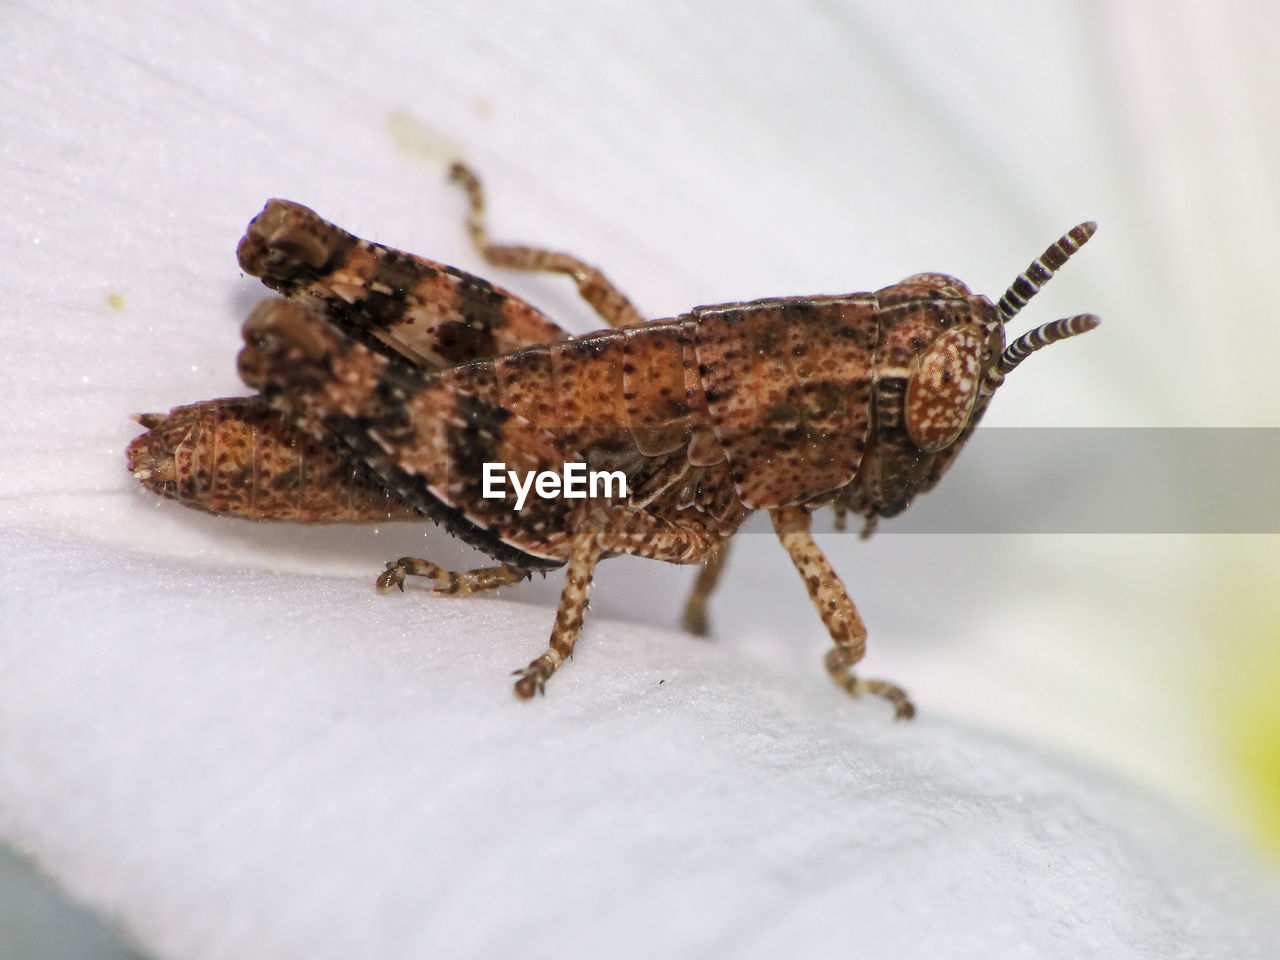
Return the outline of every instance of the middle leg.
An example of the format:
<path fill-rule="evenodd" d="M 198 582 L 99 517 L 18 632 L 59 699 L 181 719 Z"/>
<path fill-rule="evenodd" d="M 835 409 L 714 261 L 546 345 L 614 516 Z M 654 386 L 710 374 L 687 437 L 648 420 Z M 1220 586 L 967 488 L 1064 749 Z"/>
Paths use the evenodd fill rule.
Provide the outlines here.
<path fill-rule="evenodd" d="M 594 569 L 603 554 L 597 533 L 585 533 L 576 537 L 571 548 L 564 585 L 548 649 L 523 669 L 514 672 L 520 677 L 513 686 L 517 698 L 528 700 L 536 693 L 544 692 L 545 683 L 564 662 L 571 657 L 585 618 Z"/>
<path fill-rule="evenodd" d="M 727 559 L 730 541 L 730 537 L 723 537 L 716 551 L 703 562 L 692 591 L 686 602 L 682 620 L 685 630 L 697 636 L 704 636 L 708 635 L 707 601 L 719 582 Z"/>

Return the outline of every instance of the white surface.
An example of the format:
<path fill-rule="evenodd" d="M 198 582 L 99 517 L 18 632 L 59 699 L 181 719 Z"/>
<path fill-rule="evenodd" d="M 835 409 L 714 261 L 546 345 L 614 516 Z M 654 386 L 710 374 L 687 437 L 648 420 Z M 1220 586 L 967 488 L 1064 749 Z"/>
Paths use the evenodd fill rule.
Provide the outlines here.
<path fill-rule="evenodd" d="M 549 612 L 502 603 L 413 596 L 394 603 L 348 580 L 200 569 L 128 554 L 20 539 L 6 536 L 3 578 L 28 600 L 10 624 L 0 684 L 0 828 L 32 848 L 81 895 L 114 911 L 149 946 L 172 957 L 655 956 L 841 956 L 888 957 L 1270 958 L 1280 949 L 1279 882 L 1216 836 L 1126 789 L 938 718 L 893 725 L 883 704 L 848 704 L 815 670 L 811 682 L 792 683 L 710 645 L 661 631 L 601 621 L 543 702 L 522 705 L 509 695 L 505 676 L 546 630 Z M 51 607 L 64 629 L 46 630 Z"/>
<path fill-rule="evenodd" d="M 614 945 L 765 954 L 803 947 L 926 956 L 1129 955 L 1266 956 L 1277 927 L 1259 911 L 1275 883 L 1194 823 L 943 717 L 979 718 L 1017 737 L 1063 743 L 1171 792 L 1174 804 L 1209 804 L 1224 785 L 1208 720 L 1186 696 L 1211 619 L 1214 552 L 1197 538 L 894 538 L 829 543 L 873 632 L 867 672 L 903 682 L 923 709 L 920 724 L 894 727 L 875 704 L 846 705 L 821 673 L 822 627 L 770 538 L 745 537 L 712 612 L 721 638 L 715 646 L 621 621 L 673 624 L 689 572 L 618 560 L 605 565 L 581 653 L 536 705 L 511 700 L 505 674 L 541 649 L 558 584 L 548 581 L 475 603 L 375 596 L 367 584 L 388 557 L 414 552 L 465 565 L 475 556 L 411 528 L 309 531 L 221 522 L 143 497 L 122 468 L 132 413 L 237 392 L 238 325 L 262 290 L 237 274 L 234 243 L 267 196 L 295 198 L 361 234 L 479 271 L 460 226 L 463 202 L 442 183 L 445 157 L 459 146 L 487 179 L 495 236 L 561 246 L 601 264 L 652 315 L 749 296 L 872 288 L 924 269 L 943 269 L 995 294 L 1067 225 L 1096 217 L 1101 233 L 1028 312 L 1028 324 L 1087 309 L 1104 316 L 1103 330 L 1029 361 L 992 406 L 993 423 L 1272 424 L 1280 416 L 1267 392 L 1278 334 L 1266 299 L 1275 251 L 1273 8 L 1111 4 L 1063 17 L 1049 8 L 812 4 L 766 13 L 710 4 L 528 9 L 499 3 L 311 7 L 10 4 L 2 11 L 0 304 L 6 354 L 0 500 L 6 580 L 0 607 L 0 830 L 74 892 L 111 911 L 165 957 L 407 955 L 428 942 L 475 954 Z M 559 278 L 499 277 L 578 331 L 596 326 Z"/>

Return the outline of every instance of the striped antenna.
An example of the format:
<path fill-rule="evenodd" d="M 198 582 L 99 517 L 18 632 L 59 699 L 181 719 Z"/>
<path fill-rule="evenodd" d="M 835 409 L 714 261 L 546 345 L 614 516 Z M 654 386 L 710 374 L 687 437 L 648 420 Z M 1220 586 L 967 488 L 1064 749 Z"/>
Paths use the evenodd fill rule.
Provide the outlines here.
<path fill-rule="evenodd" d="M 1079 224 L 1053 244 L 1013 282 L 997 305 L 1003 322 L 1007 322 L 1018 313 L 1058 269 L 1087 242 L 1097 229 L 1096 223 L 1091 221 Z"/>
<path fill-rule="evenodd" d="M 1081 314 L 1069 318 L 1061 319 L 1043 325 L 1025 334 L 1007 347 L 996 368 L 1001 377 L 1007 375 L 1032 353 L 1050 344 L 1092 330 L 1101 322 L 1095 314 Z"/>

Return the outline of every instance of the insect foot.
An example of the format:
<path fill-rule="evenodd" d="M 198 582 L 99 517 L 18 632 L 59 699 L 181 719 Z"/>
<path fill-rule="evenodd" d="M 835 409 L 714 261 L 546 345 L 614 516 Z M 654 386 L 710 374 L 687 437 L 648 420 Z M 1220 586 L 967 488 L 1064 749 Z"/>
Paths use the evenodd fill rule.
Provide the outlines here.
<path fill-rule="evenodd" d="M 887 699 L 901 720 L 915 709 L 899 686 L 857 676 L 868 634 L 853 600 L 811 535 L 812 512 L 831 506 L 841 527 L 850 514 L 860 518 L 864 537 L 935 486 L 968 440 L 1001 383 L 1033 352 L 1098 326 L 1092 313 L 1055 320 L 1006 343 L 1006 325 L 1095 232 L 1094 223 L 1079 224 L 1045 250 L 994 303 L 948 275 L 924 272 L 873 292 L 773 298 L 696 307 L 679 316 L 647 321 L 599 269 L 563 252 L 491 242 L 484 223 L 484 193 L 474 173 L 459 164 L 450 173 L 469 199 L 467 227 L 476 249 L 496 267 L 566 274 L 609 329 L 573 338 L 535 307 L 478 276 L 355 237 L 300 204 L 272 199 L 249 225 L 237 251 L 242 268 L 283 297 L 262 302 L 245 322 L 239 372 L 255 396 L 205 401 L 138 418 L 145 430 L 128 447 L 129 468 L 144 487 L 195 508 L 226 516 L 305 522 L 429 520 L 492 557 L 496 565 L 457 572 L 411 556 L 390 562 L 375 584 L 383 594 L 421 576 L 439 593 L 465 595 L 516 585 L 536 571 L 567 568 L 548 647 L 516 675 L 515 694 L 529 700 L 572 655 L 582 629 L 596 563 L 623 554 L 702 567 L 683 616 L 690 633 L 707 632 L 709 599 L 722 575 L 730 540 L 753 511 L 767 511 L 830 637 L 825 669 L 842 690 Z M 610 478 L 608 483 L 574 486 L 582 475 Z"/>

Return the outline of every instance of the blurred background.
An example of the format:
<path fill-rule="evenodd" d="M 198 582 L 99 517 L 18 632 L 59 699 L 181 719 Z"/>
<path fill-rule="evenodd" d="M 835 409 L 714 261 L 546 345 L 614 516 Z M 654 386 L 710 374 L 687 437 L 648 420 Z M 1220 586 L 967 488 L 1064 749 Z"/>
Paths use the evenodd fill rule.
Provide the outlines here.
<path fill-rule="evenodd" d="M 411 553 L 471 566 L 477 556 L 428 529 L 276 528 L 220 521 L 142 495 L 123 468 L 131 414 L 244 391 L 234 373 L 241 320 L 264 290 L 238 273 L 233 249 L 246 223 L 272 195 L 300 201 L 359 235 L 472 270 L 520 293 L 576 333 L 600 326 L 564 278 L 504 273 L 485 266 L 466 241 L 463 200 L 444 180 L 448 161 L 464 156 L 486 180 L 493 237 L 568 250 L 603 268 L 648 316 L 673 316 L 694 305 L 775 295 L 872 290 L 924 270 L 951 273 L 994 299 L 1045 246 L 1078 221 L 1097 219 L 1100 232 L 1020 317 L 1017 331 L 1075 312 L 1099 313 L 1101 329 L 1028 359 L 994 400 L 984 428 L 1274 428 L 1280 425 L 1271 276 L 1280 254 L 1279 7 L 1265 3 L 1140 2 L 1014 3 L 529 4 L 484 0 L 475 3 L 262 5 L 8 3 L 0 7 L 3 209 L 0 299 L 7 356 L 0 523 L 32 534 L 87 540 L 222 567 L 374 576 L 388 557 Z M 951 714 L 1086 759 L 1219 823 L 1280 859 L 1280 540 L 1266 533 L 1102 533 L 1082 514 L 1081 534 L 898 534 L 892 521 L 870 543 L 833 533 L 822 539 L 871 630 L 867 672 L 903 683 L 923 711 Z M 828 639 L 786 557 L 770 535 L 742 536 L 712 610 L 715 642 L 791 675 L 817 672 Z M 1017 496 L 1010 509 L 1089 491 L 1083 505 L 1107 503 L 1101 465 L 1074 458 L 1051 469 L 1005 445 L 994 463 L 974 443 L 947 480 L 980 489 L 986 476 Z M 621 558 L 600 568 L 592 615 L 675 626 L 692 571 Z M 1189 447 L 1186 459 L 1148 472 L 1154 497 L 1184 469 L 1215 474 Z M 549 579 L 503 597 L 550 607 L 560 584 Z M 1186 511 L 1199 517 L 1233 496 L 1199 483 Z"/>

